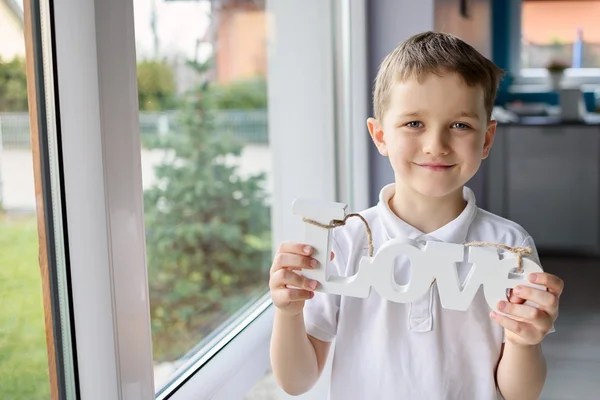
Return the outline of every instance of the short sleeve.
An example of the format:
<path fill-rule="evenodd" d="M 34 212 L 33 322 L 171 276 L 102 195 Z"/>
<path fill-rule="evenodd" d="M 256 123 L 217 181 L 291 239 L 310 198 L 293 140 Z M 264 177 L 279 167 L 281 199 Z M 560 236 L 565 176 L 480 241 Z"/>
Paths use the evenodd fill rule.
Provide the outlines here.
<path fill-rule="evenodd" d="M 337 330 L 338 315 L 340 306 L 340 295 L 335 295 L 316 291 L 312 299 L 306 301 L 304 309 L 304 320 L 307 333 L 319 340 L 326 342 L 330 342 L 335 338 Z M 329 263 L 327 267 L 328 273 L 340 276 L 342 275 L 341 271 L 345 270 L 344 263 L 346 258 L 337 242 L 334 235 L 332 235 L 332 246 L 331 248 L 335 255 L 334 260 Z"/>

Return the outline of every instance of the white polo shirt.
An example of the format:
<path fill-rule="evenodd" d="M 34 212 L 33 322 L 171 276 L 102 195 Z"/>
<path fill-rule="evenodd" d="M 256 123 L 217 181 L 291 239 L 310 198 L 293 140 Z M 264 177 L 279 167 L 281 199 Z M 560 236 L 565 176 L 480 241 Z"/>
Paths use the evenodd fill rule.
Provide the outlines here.
<path fill-rule="evenodd" d="M 489 318 L 490 309 L 480 288 L 467 312 L 441 308 L 436 283 L 430 290 L 418 301 L 408 304 L 390 302 L 382 298 L 373 290 L 368 298 L 364 299 L 317 293 L 314 298 L 306 302 L 304 313 L 307 332 L 315 338 L 328 342 L 336 338 L 329 395 L 330 400 L 408 399 L 413 400 L 485 400 L 498 398 L 494 372 L 499 358 L 504 335 L 503 329 Z M 533 251 L 532 260 L 541 265 L 532 239 L 522 227 L 515 223 L 477 208 L 473 192 L 465 186 L 463 193 L 467 206 L 456 219 L 430 234 L 425 234 L 401 220 L 391 210 L 388 204 L 394 192 L 394 184 L 382 188 L 378 204 L 361 213 L 371 227 L 375 253 L 385 241 L 397 238 L 407 238 L 419 241 L 435 240 L 450 243 L 463 243 L 473 241 L 484 241 L 512 246 L 530 246 Z M 368 254 L 368 242 L 363 221 L 351 217 L 345 226 L 334 228 L 332 249 L 336 257 L 328 267 L 332 274 L 350 277 L 356 273 L 359 260 Z M 395 270 L 395 278 L 398 284 L 408 283 L 410 275 L 410 264 L 399 258 Z M 469 266 L 458 264 L 457 269 L 462 284 L 467 274 Z"/>

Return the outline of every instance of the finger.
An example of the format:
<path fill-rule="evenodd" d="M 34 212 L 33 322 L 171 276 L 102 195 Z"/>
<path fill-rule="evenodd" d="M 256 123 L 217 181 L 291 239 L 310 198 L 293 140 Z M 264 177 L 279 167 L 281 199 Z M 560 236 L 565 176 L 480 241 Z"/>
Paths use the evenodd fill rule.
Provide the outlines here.
<path fill-rule="evenodd" d="M 271 274 L 272 273 L 282 268 L 289 268 L 297 270 L 302 269 L 314 269 L 319 264 L 316 260 L 311 258 L 311 257 L 288 253 L 279 253 L 275 256 L 271 270 Z"/>
<path fill-rule="evenodd" d="M 272 296 L 273 298 L 273 302 L 278 305 L 284 305 L 290 302 L 307 300 L 314 297 L 314 292 L 300 289 L 281 289 L 274 292 Z"/>
<path fill-rule="evenodd" d="M 552 325 L 552 319 L 549 314 L 535 307 L 519 304 L 511 304 L 510 302 L 500 301 L 497 306 L 498 310 L 518 321 L 529 323 L 534 326 L 543 331 L 549 331 Z"/>
<path fill-rule="evenodd" d="M 311 255 L 314 249 L 310 246 L 305 244 L 292 242 L 284 242 L 281 243 L 277 252 L 280 253 L 289 253 L 301 255 Z"/>
<path fill-rule="evenodd" d="M 510 302 L 514 304 L 523 304 L 526 300 L 516 295 L 512 289 L 510 289 L 509 297 L 508 297 Z"/>
<path fill-rule="evenodd" d="M 558 300 L 557 296 L 551 293 L 534 288 L 518 285 L 520 286 L 516 286 L 514 290 L 515 294 L 524 299 L 529 300 L 539 305 L 545 311 L 554 313 L 558 307 Z"/>
<path fill-rule="evenodd" d="M 525 322 L 519 321 L 509 317 L 501 315 L 493 311 L 490 314 L 490 318 L 504 328 L 514 333 L 522 338 L 526 341 L 532 342 L 536 342 L 536 340 L 540 335 L 537 330 L 534 326 Z"/>
<path fill-rule="evenodd" d="M 270 283 L 271 288 L 273 289 L 285 287 L 292 286 L 296 288 L 308 290 L 312 291 L 316 289 L 318 282 L 314 280 L 309 279 L 290 270 L 286 269 L 280 269 L 272 275 Z"/>
<path fill-rule="evenodd" d="M 530 282 L 542 285 L 546 287 L 549 292 L 556 296 L 560 296 L 564 289 L 564 281 L 556 276 L 548 273 L 534 273 L 529 275 Z"/>
<path fill-rule="evenodd" d="M 330 258 L 331 262 L 335 257 L 335 254 L 332 250 Z"/>

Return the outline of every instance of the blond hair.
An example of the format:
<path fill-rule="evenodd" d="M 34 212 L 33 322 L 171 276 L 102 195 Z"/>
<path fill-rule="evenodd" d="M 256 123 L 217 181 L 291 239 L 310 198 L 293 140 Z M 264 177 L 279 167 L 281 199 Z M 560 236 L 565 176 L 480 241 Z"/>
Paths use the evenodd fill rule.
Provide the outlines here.
<path fill-rule="evenodd" d="M 415 78 L 420 81 L 430 74 L 457 73 L 468 86 L 480 86 L 484 89 L 485 108 L 490 119 L 499 83 L 504 73 L 501 69 L 471 46 L 454 35 L 428 31 L 413 36 L 398 46 L 384 59 L 379 68 L 375 82 L 373 97 L 374 116 L 381 121 L 385 112 L 389 98 L 389 94 L 394 84 Z"/>

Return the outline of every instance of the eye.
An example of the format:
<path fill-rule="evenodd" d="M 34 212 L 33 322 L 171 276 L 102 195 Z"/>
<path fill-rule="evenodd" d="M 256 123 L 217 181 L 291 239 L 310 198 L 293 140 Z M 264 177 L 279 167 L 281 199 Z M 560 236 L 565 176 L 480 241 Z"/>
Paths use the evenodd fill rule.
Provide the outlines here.
<path fill-rule="evenodd" d="M 456 129 L 463 130 L 469 129 L 471 128 L 467 125 L 463 123 L 457 122 L 452 125 L 452 127 Z"/>
<path fill-rule="evenodd" d="M 406 126 L 410 128 L 420 128 L 424 125 L 421 122 L 417 121 L 412 121 L 406 124 Z"/>

